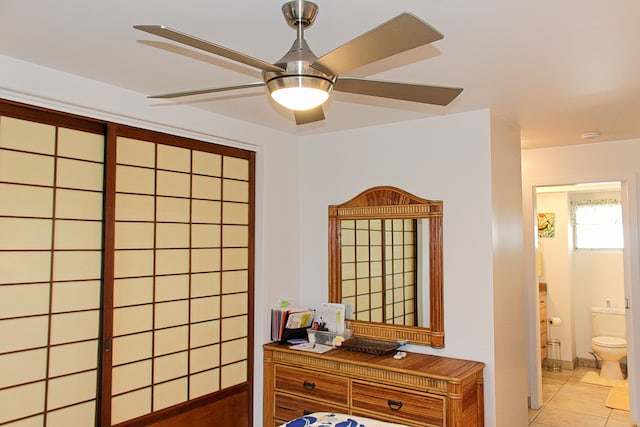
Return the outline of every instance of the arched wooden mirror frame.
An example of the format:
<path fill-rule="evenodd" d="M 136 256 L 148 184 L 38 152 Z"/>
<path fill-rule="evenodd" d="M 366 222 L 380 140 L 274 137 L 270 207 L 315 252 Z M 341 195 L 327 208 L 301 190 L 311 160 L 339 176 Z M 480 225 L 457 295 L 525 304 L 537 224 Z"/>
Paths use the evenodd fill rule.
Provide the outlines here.
<path fill-rule="evenodd" d="M 405 340 L 412 344 L 417 344 L 440 348 L 444 347 L 443 279 L 443 255 L 442 223 L 443 205 L 442 201 L 421 199 L 407 192 L 391 186 L 378 186 L 364 191 L 352 199 L 339 205 L 329 205 L 329 301 L 338 303 L 342 302 L 341 259 L 341 220 L 362 219 L 420 219 L 425 218 L 429 219 L 429 272 L 430 318 L 429 327 L 405 326 L 357 320 L 349 320 L 350 326 L 354 336 L 391 341 Z"/>

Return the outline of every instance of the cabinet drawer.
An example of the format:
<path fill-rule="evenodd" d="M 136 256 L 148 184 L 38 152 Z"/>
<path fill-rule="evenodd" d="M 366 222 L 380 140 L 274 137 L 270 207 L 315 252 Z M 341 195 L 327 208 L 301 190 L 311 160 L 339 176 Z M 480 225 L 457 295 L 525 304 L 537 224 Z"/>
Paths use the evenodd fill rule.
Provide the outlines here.
<path fill-rule="evenodd" d="M 429 425 L 440 426 L 444 425 L 445 411 L 445 398 L 439 395 L 411 393 L 395 388 L 381 386 L 373 383 L 354 381 L 352 385 L 352 392 L 351 405 L 354 413 L 359 410 L 380 414 L 381 418 L 392 420 L 401 418 Z"/>
<path fill-rule="evenodd" d="M 317 401 L 298 396 L 277 392 L 275 392 L 275 403 L 274 418 L 278 420 L 289 421 L 307 414 L 315 412 L 333 412 L 348 413 L 348 408 L 345 406 L 341 406 L 331 403 Z"/>
<path fill-rule="evenodd" d="M 306 398 L 324 400 L 346 406 L 348 405 L 348 379 L 343 377 L 332 375 L 323 374 L 318 372 L 283 366 L 276 365 L 275 370 L 275 389 L 297 394 Z"/>

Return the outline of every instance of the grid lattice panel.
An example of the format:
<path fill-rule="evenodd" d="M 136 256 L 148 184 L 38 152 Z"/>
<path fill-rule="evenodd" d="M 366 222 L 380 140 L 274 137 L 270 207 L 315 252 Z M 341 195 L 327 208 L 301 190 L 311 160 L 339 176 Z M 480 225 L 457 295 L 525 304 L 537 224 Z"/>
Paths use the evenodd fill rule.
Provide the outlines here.
<path fill-rule="evenodd" d="M 386 298 L 385 323 L 413 326 L 417 325 L 416 312 L 416 289 L 417 285 L 416 262 L 416 221 L 411 219 L 396 219 L 392 220 L 385 220 L 384 224 L 385 232 L 385 285 Z"/>
<path fill-rule="evenodd" d="M 247 381 L 249 314 L 249 162 L 245 159 L 120 137 L 117 142 L 114 283 L 112 424 L 134 418 Z"/>
<path fill-rule="evenodd" d="M 416 325 L 417 280 L 416 261 L 416 221 L 411 219 L 403 220 L 342 220 L 340 225 L 341 235 L 341 258 L 342 302 L 351 305 L 355 319 L 359 320 L 392 323 L 404 325 Z"/>
<path fill-rule="evenodd" d="M 0 120 L 0 274 L 0 427 L 47 426 L 83 427 L 95 425 L 98 376 L 98 345 L 100 314 L 104 136 L 96 134 L 3 116 Z"/>

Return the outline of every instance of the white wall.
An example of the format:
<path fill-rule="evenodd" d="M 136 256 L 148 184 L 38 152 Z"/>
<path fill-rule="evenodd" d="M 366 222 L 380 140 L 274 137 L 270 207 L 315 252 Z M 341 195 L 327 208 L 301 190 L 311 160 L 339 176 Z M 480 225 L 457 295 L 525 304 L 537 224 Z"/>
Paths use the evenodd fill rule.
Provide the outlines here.
<path fill-rule="evenodd" d="M 494 246 L 504 242 L 502 249 L 513 248 L 522 237 L 519 185 L 519 135 L 515 132 L 515 150 L 507 151 L 507 160 L 492 159 L 492 121 L 488 110 L 433 118 L 317 136 L 301 138 L 301 268 L 300 285 L 303 304 L 313 305 L 327 300 L 328 260 L 327 206 L 344 202 L 366 189 L 378 185 L 396 186 L 422 198 L 444 200 L 444 282 L 445 348 L 440 350 L 410 345 L 410 350 L 485 362 L 485 423 L 489 426 L 526 425 L 526 397 L 525 382 L 511 382 L 509 390 L 496 389 L 496 355 L 507 342 L 518 342 L 524 335 L 524 322 L 505 328 L 506 336 L 494 342 L 494 265 L 505 253 L 494 254 Z M 505 218 L 493 212 L 493 179 L 504 178 L 505 172 L 510 172 L 511 185 L 505 183 L 506 192 L 511 196 L 503 204 L 514 204 L 513 187 L 516 187 L 515 208 L 507 211 L 508 226 L 497 227 Z M 511 282 L 514 292 L 522 297 L 522 269 Z M 495 178 L 491 169 L 493 160 L 503 165 Z M 501 401 L 499 418 L 496 412 L 496 399 Z M 502 271 L 499 277 L 509 276 L 510 272 Z M 517 362 L 505 366 L 509 371 Z M 494 231 L 503 230 L 509 237 Z"/>
<path fill-rule="evenodd" d="M 640 417 L 638 403 L 640 395 L 640 382 L 637 377 L 640 372 L 640 340 L 636 337 L 640 328 L 640 310 L 634 307 L 633 300 L 640 301 L 640 284 L 638 242 L 639 235 L 638 230 L 639 219 L 637 206 L 639 194 L 638 182 L 640 171 L 640 139 L 540 149 L 524 150 L 522 154 L 524 219 L 525 235 L 527 300 L 529 313 L 536 309 L 537 293 L 535 274 L 534 235 L 526 230 L 534 230 L 534 190 L 536 186 L 568 184 L 590 182 L 622 181 L 623 221 L 625 225 L 624 277 L 625 283 L 625 296 L 630 299 L 630 308 L 627 312 L 627 329 L 628 363 L 630 379 L 631 418 L 637 421 Z M 534 360 L 536 349 L 535 323 L 534 316 L 529 316 L 528 325 L 530 360 Z M 537 394 L 536 390 L 540 373 L 537 363 L 530 363 L 529 370 L 532 397 Z"/>
<path fill-rule="evenodd" d="M 542 252 L 542 274 L 538 281 L 547 283 L 547 318 L 558 317 L 562 320 L 562 325 L 548 329 L 549 334 L 548 338 L 561 340 L 561 360 L 572 361 L 576 357 L 575 350 L 575 342 L 571 285 L 571 263 L 569 251 L 569 238 L 568 231 L 569 217 L 568 206 L 569 202 L 567 192 L 539 194 L 537 198 L 537 213 L 555 213 L 555 237 L 539 238 L 538 243 Z"/>
<path fill-rule="evenodd" d="M 0 55 L 0 97 L 52 109 L 202 140 L 256 151 L 256 258 L 255 294 L 254 413 L 254 426 L 262 426 L 262 343 L 269 339 L 268 309 L 279 295 L 288 295 L 298 299 L 299 257 L 298 239 L 299 221 L 299 147 L 297 137 L 247 123 L 230 119 L 185 106 L 152 107 L 144 95 L 31 64 Z"/>
<path fill-rule="evenodd" d="M 526 363 L 527 359 L 525 326 L 526 322 L 522 221 L 522 204 L 520 159 L 521 154 L 519 129 L 511 126 L 492 114 L 491 121 L 491 165 L 493 273 L 494 335 L 496 397 L 496 426 L 523 426 L 528 424 L 527 413 L 520 408 L 527 408 L 526 371 Z"/>

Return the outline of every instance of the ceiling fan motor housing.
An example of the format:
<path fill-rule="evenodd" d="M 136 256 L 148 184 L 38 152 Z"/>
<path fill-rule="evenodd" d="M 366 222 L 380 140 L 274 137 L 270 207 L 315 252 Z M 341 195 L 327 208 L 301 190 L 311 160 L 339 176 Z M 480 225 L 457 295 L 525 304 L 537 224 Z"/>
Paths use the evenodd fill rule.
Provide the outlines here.
<path fill-rule="evenodd" d="M 270 92 L 287 87 L 301 87 L 319 89 L 329 93 L 335 84 L 336 76 L 314 69 L 310 65 L 316 61 L 317 57 L 311 50 L 303 36 L 303 30 L 311 26 L 317 15 L 318 7 L 314 2 L 297 0 L 286 3 L 282 6 L 282 12 L 289 26 L 297 30 L 298 36 L 289 50 L 283 57 L 274 64 L 286 70 L 282 72 L 278 71 L 262 70 L 263 78 Z"/>
<path fill-rule="evenodd" d="M 282 72 L 276 71 L 262 71 L 263 77 L 270 92 L 287 87 L 304 87 L 320 89 L 328 93 L 330 92 L 336 79 L 336 75 L 331 75 L 315 69 L 310 66 L 317 58 L 313 53 L 304 39 L 297 39 L 289 51 L 278 61 L 274 65 L 281 67 L 287 71 Z"/>

